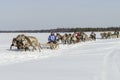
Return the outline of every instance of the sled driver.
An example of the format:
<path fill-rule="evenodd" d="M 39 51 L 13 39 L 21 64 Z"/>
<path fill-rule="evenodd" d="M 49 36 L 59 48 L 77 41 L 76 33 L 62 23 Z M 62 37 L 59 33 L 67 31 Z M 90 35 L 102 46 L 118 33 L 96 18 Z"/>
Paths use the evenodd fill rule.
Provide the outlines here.
<path fill-rule="evenodd" d="M 55 32 L 51 32 L 51 33 L 48 38 L 48 43 L 54 42 L 52 43 L 56 44 L 56 37 L 54 33 Z"/>
<path fill-rule="evenodd" d="M 74 30 L 73 36 L 75 36 L 77 40 L 77 42 L 80 42 L 79 37 L 79 33 L 75 31 Z"/>

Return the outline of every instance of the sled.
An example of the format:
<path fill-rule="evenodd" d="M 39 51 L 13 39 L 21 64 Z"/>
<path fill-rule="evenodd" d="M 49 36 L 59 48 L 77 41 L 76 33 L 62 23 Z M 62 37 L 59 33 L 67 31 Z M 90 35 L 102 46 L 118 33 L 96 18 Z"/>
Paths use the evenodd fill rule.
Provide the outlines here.
<path fill-rule="evenodd" d="M 56 49 L 60 46 L 59 45 L 57 42 L 56 44 L 52 43 L 42 43 L 44 44 L 39 44 L 41 45 L 41 49 Z"/>

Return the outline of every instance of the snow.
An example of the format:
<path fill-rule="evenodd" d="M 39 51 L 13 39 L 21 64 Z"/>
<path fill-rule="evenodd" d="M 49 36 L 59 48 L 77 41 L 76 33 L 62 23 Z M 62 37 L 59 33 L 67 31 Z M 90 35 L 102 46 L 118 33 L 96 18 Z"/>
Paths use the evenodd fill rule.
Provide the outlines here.
<path fill-rule="evenodd" d="M 98 39 L 95 41 L 84 42 L 76 44 L 68 45 L 63 45 L 61 43 L 59 49 L 54 50 L 46 49 L 42 49 L 42 51 L 41 52 L 37 51 L 33 52 L 26 51 L 28 52 L 22 51 L 17 51 L 15 47 L 14 47 L 12 51 L 9 50 L 11 44 L 12 38 L 17 36 L 17 35 L 21 33 L 1 33 L 0 48 L 0 79 L 3 80 L 120 80 L 120 53 L 119 55 L 120 49 L 120 38 L 118 39 L 106 39 L 108 40 L 102 39 Z M 47 36 L 50 34 L 46 33 L 24 33 L 27 35 L 31 35 L 36 37 L 39 39 L 40 43 L 46 43 L 47 41 Z M 99 33 L 97 33 L 97 37 L 99 38 L 100 37 Z"/>

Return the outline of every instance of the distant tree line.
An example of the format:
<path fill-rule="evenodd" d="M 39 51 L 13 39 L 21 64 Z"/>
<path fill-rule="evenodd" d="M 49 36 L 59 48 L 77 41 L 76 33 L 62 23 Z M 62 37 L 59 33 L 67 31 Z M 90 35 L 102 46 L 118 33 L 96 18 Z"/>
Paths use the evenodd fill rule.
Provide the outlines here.
<path fill-rule="evenodd" d="M 105 28 L 60 28 L 52 29 L 38 30 L 11 30 L 13 31 L 9 30 L 5 31 L 7 30 L 1 30 L 0 33 L 44 33 L 47 32 L 45 33 L 54 32 L 72 32 L 76 31 L 79 32 L 89 32 L 93 31 L 97 32 L 104 31 L 120 31 L 120 27 L 109 27 Z"/>

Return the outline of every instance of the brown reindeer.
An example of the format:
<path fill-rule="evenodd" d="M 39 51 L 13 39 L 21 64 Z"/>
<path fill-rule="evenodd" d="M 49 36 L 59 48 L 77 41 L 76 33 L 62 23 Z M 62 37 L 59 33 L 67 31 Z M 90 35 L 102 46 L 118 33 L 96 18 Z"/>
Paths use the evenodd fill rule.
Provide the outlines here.
<path fill-rule="evenodd" d="M 36 50 L 38 48 L 40 52 L 40 42 L 39 44 L 38 39 L 32 36 L 25 36 L 24 34 L 20 34 L 22 35 L 19 35 L 15 38 L 13 38 L 12 43 L 10 49 L 12 49 L 12 46 L 16 46 L 18 50 L 19 49 L 24 49 L 26 51 L 27 50 L 31 50 L 29 49 L 31 45 L 32 48 L 32 51 Z"/>
<path fill-rule="evenodd" d="M 18 39 L 22 40 L 22 41 L 24 45 L 25 49 L 29 49 L 27 48 L 31 46 L 32 47 L 32 51 L 37 50 L 37 48 L 38 48 L 40 52 L 40 43 L 39 43 L 37 38 L 32 36 L 26 36 L 23 34 L 21 35 L 20 36 Z"/>
<path fill-rule="evenodd" d="M 13 46 L 17 47 L 17 49 L 23 49 L 24 48 L 23 45 L 22 41 L 19 41 L 15 38 L 13 38 L 11 46 L 10 45 L 10 50 L 11 50 Z"/>

